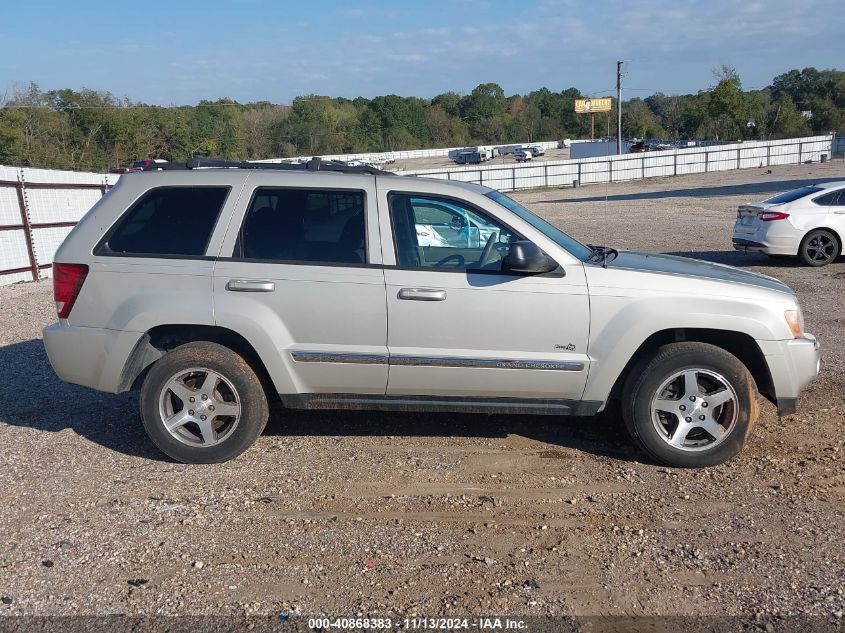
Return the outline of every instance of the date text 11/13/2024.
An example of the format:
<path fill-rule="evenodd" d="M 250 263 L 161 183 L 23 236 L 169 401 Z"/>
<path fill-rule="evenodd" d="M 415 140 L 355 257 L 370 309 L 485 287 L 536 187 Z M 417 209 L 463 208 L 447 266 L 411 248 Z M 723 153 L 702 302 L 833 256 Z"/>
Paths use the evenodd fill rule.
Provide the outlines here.
<path fill-rule="evenodd" d="M 516 618 L 488 617 L 458 618 L 429 618 L 419 617 L 398 619 L 384 618 L 322 618 L 308 618 L 308 627 L 313 630 L 365 630 L 369 629 L 380 630 L 399 628 L 406 630 L 524 630 L 527 626 L 523 620 Z"/>

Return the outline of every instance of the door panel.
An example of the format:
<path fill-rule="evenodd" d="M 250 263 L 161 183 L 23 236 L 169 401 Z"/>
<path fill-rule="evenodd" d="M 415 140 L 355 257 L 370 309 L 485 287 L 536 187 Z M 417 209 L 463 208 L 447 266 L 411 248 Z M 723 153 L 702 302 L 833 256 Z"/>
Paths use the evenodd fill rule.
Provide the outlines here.
<path fill-rule="evenodd" d="M 391 358 L 388 394 L 450 395 L 571 399 L 580 399 L 587 376 L 588 300 L 582 269 L 574 265 L 564 278 L 517 277 L 482 273 L 441 272 L 385 269 L 388 300 L 388 346 Z M 400 292 L 407 287 L 445 292 L 445 299 L 433 301 L 401 299 Z"/>
<path fill-rule="evenodd" d="M 239 332 L 264 329 L 269 333 L 274 352 L 293 379 L 293 393 L 384 393 L 387 380 L 387 366 L 385 292 L 383 273 L 379 268 L 355 268 L 220 261 L 216 267 L 214 280 L 215 316 L 217 324 Z M 275 290 L 267 292 L 245 292 L 228 290 L 226 286 L 233 280 L 272 282 Z M 370 362 L 353 362 L 362 355 L 369 360 L 380 359 L 380 363 Z M 295 360 L 293 355 L 298 352 L 310 353 Z"/>
<path fill-rule="evenodd" d="M 371 177 L 356 178 L 357 192 L 351 189 L 349 176 L 325 175 L 318 190 L 283 186 L 291 180 L 277 174 L 251 174 L 240 214 L 235 218 L 224 242 L 222 255 L 214 270 L 214 304 L 216 324 L 244 334 L 262 356 L 280 393 L 344 393 L 385 394 L 388 373 L 386 340 L 387 322 L 384 282 L 373 181 Z"/>
<path fill-rule="evenodd" d="M 562 399 L 581 399 L 588 369 L 587 349 L 589 320 L 588 294 L 582 263 L 565 260 L 558 273 L 538 276 L 520 276 L 498 272 L 512 240 L 525 238 L 476 206 L 451 199 L 445 202 L 437 196 L 383 193 L 378 202 L 389 210 L 381 215 L 382 223 L 391 222 L 394 242 L 383 242 L 383 252 L 399 265 L 385 267 L 388 316 L 388 345 L 390 356 L 388 395 L 425 395 Z M 475 249 L 456 243 L 439 246 L 421 245 L 417 238 L 427 210 L 438 204 L 448 204 L 450 209 L 468 206 L 461 215 L 482 222 L 491 238 L 479 241 Z M 447 263 L 441 261 L 450 254 L 456 257 Z"/>

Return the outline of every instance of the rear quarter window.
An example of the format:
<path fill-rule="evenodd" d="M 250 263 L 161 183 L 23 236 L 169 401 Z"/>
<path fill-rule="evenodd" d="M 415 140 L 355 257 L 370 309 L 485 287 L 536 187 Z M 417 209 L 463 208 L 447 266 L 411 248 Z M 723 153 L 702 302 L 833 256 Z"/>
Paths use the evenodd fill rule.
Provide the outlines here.
<path fill-rule="evenodd" d="M 148 256 L 164 255 L 175 256 L 201 256 L 205 254 L 210 238 L 230 187 L 161 187 L 149 191 L 130 207 L 106 235 L 95 251 L 98 255 L 114 254 Z"/>
<path fill-rule="evenodd" d="M 845 200 L 845 189 L 837 190 L 814 198 L 813 201 L 816 205 L 823 206 L 844 206 Z"/>
<path fill-rule="evenodd" d="M 764 200 L 764 203 L 775 205 L 779 204 L 783 204 L 795 201 L 806 196 L 822 191 L 824 190 L 821 187 L 807 186 L 801 188 L 782 193 L 768 199 Z"/>

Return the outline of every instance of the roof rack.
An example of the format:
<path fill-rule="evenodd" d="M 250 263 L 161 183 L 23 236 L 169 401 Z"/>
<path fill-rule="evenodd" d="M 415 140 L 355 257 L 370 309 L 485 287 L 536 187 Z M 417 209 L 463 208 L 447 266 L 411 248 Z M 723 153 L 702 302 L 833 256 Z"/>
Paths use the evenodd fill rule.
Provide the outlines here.
<path fill-rule="evenodd" d="M 328 171 L 355 174 L 382 175 L 393 175 L 392 173 L 369 166 L 351 166 L 339 161 L 324 161 L 319 157 L 314 157 L 306 163 L 263 163 L 243 161 L 236 161 L 218 158 L 202 157 L 198 156 L 191 158 L 184 162 L 161 162 L 145 161 L 145 165 L 141 166 L 141 171 L 176 170 L 190 170 L 204 168 L 230 168 L 260 170 L 291 171 Z"/>

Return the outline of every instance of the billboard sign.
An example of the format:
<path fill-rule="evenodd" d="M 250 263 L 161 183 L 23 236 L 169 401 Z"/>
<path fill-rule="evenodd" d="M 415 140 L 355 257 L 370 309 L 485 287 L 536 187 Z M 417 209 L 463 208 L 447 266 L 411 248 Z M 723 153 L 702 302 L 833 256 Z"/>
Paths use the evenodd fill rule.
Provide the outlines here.
<path fill-rule="evenodd" d="M 609 112 L 612 108 L 612 100 L 609 96 L 604 98 L 594 98 L 576 99 L 574 103 L 574 108 L 576 113 Z"/>

